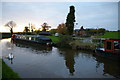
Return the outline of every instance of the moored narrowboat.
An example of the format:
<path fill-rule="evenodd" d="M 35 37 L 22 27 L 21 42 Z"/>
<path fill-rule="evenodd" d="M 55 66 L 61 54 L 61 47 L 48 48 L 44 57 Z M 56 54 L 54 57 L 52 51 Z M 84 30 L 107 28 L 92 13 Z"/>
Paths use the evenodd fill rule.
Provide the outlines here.
<path fill-rule="evenodd" d="M 97 48 L 96 51 L 96 55 L 103 57 L 104 57 L 116 60 L 120 60 L 120 39 L 105 39 L 104 42 L 104 48 Z"/>
<path fill-rule="evenodd" d="M 49 38 L 45 36 L 41 35 L 22 35 L 14 34 L 11 39 L 15 41 L 16 42 L 21 42 L 25 43 L 32 44 L 34 43 L 35 45 L 35 43 L 43 45 L 51 46 L 52 44 L 52 40 Z"/>

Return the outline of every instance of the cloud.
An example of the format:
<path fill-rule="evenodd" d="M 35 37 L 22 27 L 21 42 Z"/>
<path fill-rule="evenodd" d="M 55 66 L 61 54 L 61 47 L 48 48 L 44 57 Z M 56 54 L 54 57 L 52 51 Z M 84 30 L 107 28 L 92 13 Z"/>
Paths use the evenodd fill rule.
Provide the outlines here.
<path fill-rule="evenodd" d="M 39 26 L 45 22 L 47 22 L 53 28 L 55 28 L 59 25 L 57 24 L 64 23 L 66 20 L 66 18 L 69 11 L 69 7 L 70 5 L 74 5 L 75 6 L 76 20 L 77 24 L 78 22 L 77 28 L 80 28 L 81 24 L 82 25 L 87 28 L 87 27 L 91 28 L 102 27 L 111 30 L 117 30 L 118 26 L 118 11 L 117 13 L 118 7 L 117 2 L 3 2 L 3 13 L 4 13 L 2 17 L 3 17 L 3 25 L 9 21 L 11 20 L 15 21 L 18 25 L 18 28 L 21 28 L 21 30 L 25 27 L 23 26 L 27 26 L 29 22 L 30 22 L 37 25 L 38 28 Z"/>
<path fill-rule="evenodd" d="M 0 29 L 2 25 L 2 3 L 0 3 Z"/>
<path fill-rule="evenodd" d="M 77 21 L 79 25 L 77 25 L 77 28 L 80 28 L 81 24 L 82 25 L 87 28 L 89 27 L 89 28 L 93 27 L 92 28 L 102 27 L 110 30 L 117 30 L 118 28 L 118 8 L 117 3 L 106 3 L 108 2 L 104 3 L 100 2 L 94 3 L 96 2 L 92 3 L 93 2 L 89 3 L 91 2 L 87 3 L 88 2 L 84 3 L 83 4 L 78 6 L 77 8 L 76 15 Z"/>

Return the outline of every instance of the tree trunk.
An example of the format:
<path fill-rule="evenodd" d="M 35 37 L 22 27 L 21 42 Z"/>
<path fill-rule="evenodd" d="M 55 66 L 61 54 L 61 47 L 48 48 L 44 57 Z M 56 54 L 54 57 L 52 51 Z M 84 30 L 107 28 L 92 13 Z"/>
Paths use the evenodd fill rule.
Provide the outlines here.
<path fill-rule="evenodd" d="M 11 34 L 12 37 L 13 31 L 12 27 L 10 30 Z"/>

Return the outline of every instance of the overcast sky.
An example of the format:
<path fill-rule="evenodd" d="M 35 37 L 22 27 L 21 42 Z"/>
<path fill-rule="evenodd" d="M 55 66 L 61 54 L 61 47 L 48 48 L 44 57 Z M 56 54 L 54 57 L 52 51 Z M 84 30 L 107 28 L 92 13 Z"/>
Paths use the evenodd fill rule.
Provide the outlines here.
<path fill-rule="evenodd" d="M 120 0 L 0 0 L 3 2 L 118 2 Z"/>
<path fill-rule="evenodd" d="M 27 27 L 29 22 L 36 25 L 37 28 L 41 28 L 40 24 L 41 25 L 45 22 L 46 22 L 53 28 L 57 28 L 58 24 L 63 23 L 65 23 L 67 14 L 68 14 L 69 10 L 69 6 L 73 5 L 75 7 L 75 11 L 76 23 L 78 23 L 78 25 L 75 25 L 75 29 L 77 29 L 81 27 L 82 26 L 84 26 L 84 28 L 104 28 L 108 30 L 118 30 L 118 3 L 116 2 L 2 2 L 2 27 L 0 30 L 3 31 L 9 31 L 9 29 L 5 28 L 4 27 L 5 23 L 12 20 L 16 22 L 17 23 L 17 27 L 13 30 L 16 31 L 23 31 L 23 30 L 26 25 Z"/>

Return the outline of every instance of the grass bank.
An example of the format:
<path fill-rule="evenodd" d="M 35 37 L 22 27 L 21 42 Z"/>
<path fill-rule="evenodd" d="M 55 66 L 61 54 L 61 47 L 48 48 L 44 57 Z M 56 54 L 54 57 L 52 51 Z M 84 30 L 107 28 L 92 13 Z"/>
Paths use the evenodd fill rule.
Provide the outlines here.
<path fill-rule="evenodd" d="M 51 40 L 52 38 L 53 44 L 53 46 L 64 48 L 69 48 L 69 46 L 70 48 L 69 43 L 72 39 L 72 37 L 68 35 L 60 35 L 59 37 L 53 36 L 46 36 L 49 37 Z"/>
<path fill-rule="evenodd" d="M 83 50 L 87 50 L 94 51 L 96 49 L 96 45 L 92 43 L 89 43 L 81 42 L 78 40 L 74 40 L 76 41 L 73 41 L 69 43 L 73 50 L 74 49 Z"/>
<path fill-rule="evenodd" d="M 96 49 L 96 45 L 91 43 L 84 43 L 79 41 L 82 39 L 73 39 L 71 36 L 65 35 L 57 37 L 53 36 L 47 36 L 52 39 L 53 43 L 55 43 L 55 45 L 53 46 L 64 48 L 69 48 L 81 50 L 87 50 L 94 51 Z"/>
<path fill-rule="evenodd" d="M 116 39 L 120 39 L 120 32 L 106 32 L 105 34 L 101 36 L 97 36 L 97 38 L 109 38 Z"/>
<path fill-rule="evenodd" d="M 51 40 L 52 38 L 53 43 L 58 43 L 60 41 L 60 37 L 52 36 L 46 36 L 49 37 Z"/>
<path fill-rule="evenodd" d="M 13 71 L 10 67 L 6 65 L 4 61 L 2 59 L 2 79 L 5 80 L 7 79 L 12 80 L 20 80 L 20 78 L 18 74 Z"/>
<path fill-rule="evenodd" d="M 0 80 L 2 77 L 2 60 L 0 58 Z"/>

